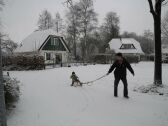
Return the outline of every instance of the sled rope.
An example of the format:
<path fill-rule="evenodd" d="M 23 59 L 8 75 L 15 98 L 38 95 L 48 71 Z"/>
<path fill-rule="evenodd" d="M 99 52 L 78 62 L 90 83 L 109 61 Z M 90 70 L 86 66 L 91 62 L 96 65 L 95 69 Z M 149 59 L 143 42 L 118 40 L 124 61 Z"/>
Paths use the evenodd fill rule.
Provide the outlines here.
<path fill-rule="evenodd" d="M 83 84 L 88 84 L 93 83 L 107 76 L 107 74 L 104 75 L 94 80 L 82 83 Z"/>

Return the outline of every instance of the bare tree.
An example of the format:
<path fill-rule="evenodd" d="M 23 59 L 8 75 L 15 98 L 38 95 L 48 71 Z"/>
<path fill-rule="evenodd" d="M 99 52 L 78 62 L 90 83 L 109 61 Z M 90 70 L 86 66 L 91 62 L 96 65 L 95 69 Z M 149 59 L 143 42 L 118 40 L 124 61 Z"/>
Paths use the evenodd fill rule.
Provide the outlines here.
<path fill-rule="evenodd" d="M 103 26 L 102 26 L 104 31 L 112 37 L 110 38 L 117 37 L 118 37 L 119 33 L 119 18 L 115 12 L 108 12 L 105 18 L 105 22 L 104 22 Z"/>
<path fill-rule="evenodd" d="M 61 33 L 64 28 L 63 24 L 63 20 L 60 15 L 58 11 L 55 16 L 55 18 L 53 22 L 54 22 L 53 25 L 55 31 L 57 31 L 57 33 Z"/>
<path fill-rule="evenodd" d="M 94 10 L 93 5 L 93 0 L 80 0 L 80 2 L 78 4 L 80 11 L 79 10 L 80 16 L 80 31 L 83 36 L 83 40 L 84 44 L 82 44 L 84 47 L 83 57 L 86 61 L 87 55 L 88 57 L 88 53 L 89 45 L 87 39 L 89 33 L 93 31 L 93 28 L 94 30 L 97 22 L 97 15 Z"/>
<path fill-rule="evenodd" d="M 154 52 L 154 36 L 153 32 L 152 32 L 149 30 L 145 30 L 142 36 L 139 36 L 139 40 L 144 52 L 148 54 L 150 54 Z"/>
<path fill-rule="evenodd" d="M 4 1 L 2 0 L 0 0 L 0 10 L 1 12 L 3 8 L 2 8 L 4 5 Z M 1 26 L 1 22 L 0 20 L 0 24 Z M 0 30 L 0 32 L 1 32 L 1 31 Z"/>
<path fill-rule="evenodd" d="M 42 11 L 43 12 L 39 15 L 38 26 L 39 31 L 40 30 L 44 30 L 49 29 L 53 27 L 53 20 L 51 15 L 50 12 L 49 12 L 46 10 Z"/>
<path fill-rule="evenodd" d="M 79 8 L 76 3 L 74 5 L 73 2 L 70 0 L 69 0 L 66 2 L 70 4 L 71 5 L 67 8 L 69 8 L 69 10 L 66 15 L 67 19 L 67 25 L 68 23 L 67 28 L 67 34 L 69 35 L 67 35 L 70 40 L 71 38 L 71 40 L 68 41 L 71 42 L 72 39 L 72 42 L 72 48 L 75 59 L 76 59 L 77 55 L 77 41 L 79 34 L 80 36 L 79 29 L 80 24 L 79 21 L 80 16 L 79 13 Z"/>
<path fill-rule="evenodd" d="M 5 52 L 9 54 L 13 54 L 15 49 L 17 48 L 18 44 L 11 40 L 12 39 L 3 40 L 2 38 L 1 45 L 1 49 L 5 50 Z"/>
<path fill-rule="evenodd" d="M 162 21 L 162 26 L 161 24 L 162 28 L 162 33 L 163 39 L 168 41 L 168 10 Z"/>
<path fill-rule="evenodd" d="M 126 38 L 133 38 L 138 41 L 139 41 L 143 51 L 145 54 L 150 54 L 154 52 L 154 39 L 153 41 L 154 37 L 152 36 L 154 36 L 152 32 L 149 30 L 145 30 L 143 34 L 141 35 L 137 35 L 137 34 L 133 32 L 129 32 L 131 33 L 125 31 L 121 36 L 121 37 Z"/>
<path fill-rule="evenodd" d="M 164 5 L 168 2 L 165 0 L 155 0 L 155 1 L 154 5 L 152 0 L 148 0 L 149 5 L 151 14 L 152 14 L 154 22 L 154 33 L 155 49 L 155 65 L 154 70 L 155 68 L 154 73 L 154 84 L 159 85 L 163 84 L 162 83 L 162 58 L 161 43 L 161 15 L 162 5 Z"/>
<path fill-rule="evenodd" d="M 103 36 L 104 42 L 104 46 L 105 48 L 107 44 L 111 39 L 119 36 L 119 29 L 120 31 L 119 23 L 120 21 L 118 15 L 117 17 L 117 13 L 113 12 L 108 12 L 106 15 L 105 20 L 104 18 L 104 23 L 102 25 L 100 29 L 101 31 L 102 36 Z"/>
<path fill-rule="evenodd" d="M 1 30 L 0 32 L 0 126 L 7 126 L 6 113 L 5 101 L 4 92 L 3 75 L 2 66 L 2 58 L 1 43 L 1 37 L 2 39 Z M 2 0 L 0 0 L 0 12 L 2 9 L 3 4 L 4 6 L 4 1 Z"/>
<path fill-rule="evenodd" d="M 0 35 L 0 126 L 7 126 L 6 117 L 6 109 L 5 104 L 4 89 L 3 79 L 2 64 L 2 58 L 1 43 L 1 33 Z"/>

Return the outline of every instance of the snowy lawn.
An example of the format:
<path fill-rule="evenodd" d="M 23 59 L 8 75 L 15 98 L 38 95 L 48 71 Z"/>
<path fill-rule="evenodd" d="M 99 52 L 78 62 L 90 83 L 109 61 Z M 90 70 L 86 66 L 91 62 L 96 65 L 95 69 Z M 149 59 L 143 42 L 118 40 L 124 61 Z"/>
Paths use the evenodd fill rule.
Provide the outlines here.
<path fill-rule="evenodd" d="M 111 65 L 93 65 L 76 67 L 66 68 L 60 68 L 50 69 L 43 71 L 11 72 L 11 77 L 16 77 L 22 82 L 21 89 L 22 94 L 20 100 L 17 105 L 15 110 L 12 112 L 8 118 L 8 126 L 168 126 L 168 97 L 166 96 L 152 95 L 139 93 L 132 91 L 135 86 L 147 85 L 153 82 L 153 62 L 143 62 L 138 64 L 132 64 L 135 71 L 135 78 L 128 72 L 129 93 L 130 99 L 124 99 L 122 91 L 123 91 L 123 86 L 121 81 L 119 87 L 119 97 L 114 99 L 113 94 L 113 84 L 114 78 L 112 74 L 94 83 L 90 86 L 86 85 L 82 87 L 70 87 L 71 82 L 70 77 L 72 71 L 76 72 L 82 82 L 93 80 L 101 76 L 107 72 L 110 66 Z M 163 83 L 168 85 L 168 64 L 163 64 Z"/>

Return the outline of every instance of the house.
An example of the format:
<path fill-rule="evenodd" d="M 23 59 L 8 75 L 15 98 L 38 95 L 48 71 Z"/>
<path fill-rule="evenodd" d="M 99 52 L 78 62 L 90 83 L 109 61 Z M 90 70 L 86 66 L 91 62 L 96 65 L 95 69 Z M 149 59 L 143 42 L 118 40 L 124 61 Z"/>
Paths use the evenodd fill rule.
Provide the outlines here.
<path fill-rule="evenodd" d="M 112 39 L 109 43 L 110 50 L 115 52 L 116 53 L 120 52 L 121 53 L 125 54 L 126 55 L 131 55 L 129 54 L 134 55 L 139 55 L 139 56 L 144 54 L 144 52 L 143 52 L 139 42 L 132 38 L 114 38 L 116 39 Z"/>
<path fill-rule="evenodd" d="M 24 39 L 21 44 L 20 47 L 17 48 L 15 52 L 17 53 L 15 54 L 38 54 L 42 56 L 44 56 L 45 62 L 45 64 L 51 64 L 55 63 L 57 64 L 62 63 L 66 63 L 68 62 L 68 58 L 70 51 L 64 39 L 61 35 L 59 35 L 54 31 L 50 29 L 49 30 L 37 31 L 34 32 Z"/>
<path fill-rule="evenodd" d="M 109 43 L 109 46 L 110 50 L 108 51 L 111 51 L 115 53 L 123 53 L 123 55 L 127 56 L 127 59 L 130 59 L 130 62 L 139 62 L 141 59 L 141 55 L 144 55 L 144 51 L 143 53 L 141 46 L 139 42 L 132 38 L 116 38 L 112 39 Z"/>

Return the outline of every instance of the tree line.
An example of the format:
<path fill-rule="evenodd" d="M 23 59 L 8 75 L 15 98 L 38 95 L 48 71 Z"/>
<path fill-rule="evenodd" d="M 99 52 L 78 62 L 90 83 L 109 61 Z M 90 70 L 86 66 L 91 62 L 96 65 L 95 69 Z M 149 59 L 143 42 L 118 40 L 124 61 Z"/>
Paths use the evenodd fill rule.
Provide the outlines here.
<path fill-rule="evenodd" d="M 154 52 L 154 36 L 152 32 L 150 30 L 146 29 L 142 35 L 137 35 L 136 33 L 124 31 L 121 35 L 120 30 L 120 20 L 119 15 L 115 12 L 111 11 L 106 14 L 102 24 L 99 25 L 98 20 L 98 15 L 95 11 L 94 8 L 94 4 L 93 0 L 79 0 L 79 2 L 76 2 L 70 1 L 68 7 L 67 11 L 65 15 L 65 19 L 64 20 L 58 11 L 53 18 L 51 14 L 48 10 L 43 10 L 39 16 L 38 25 L 38 30 L 54 29 L 56 31 L 64 36 L 67 41 L 75 60 L 81 59 L 86 60 L 91 54 L 96 53 L 105 53 L 108 46 L 109 41 L 114 38 L 121 37 L 129 37 L 134 38 L 140 42 L 142 49 L 146 54 L 150 54 Z M 167 23 L 168 25 L 167 17 L 168 15 L 166 14 L 162 22 L 162 35 L 163 35 L 162 39 L 164 42 L 167 41 L 168 32 Z"/>
<path fill-rule="evenodd" d="M 134 38 L 140 42 L 142 49 L 146 54 L 150 54 L 154 52 L 154 37 L 153 33 L 149 30 L 144 30 L 144 33 L 141 35 L 137 35 L 136 33 L 132 32 L 128 32 L 126 31 L 121 34 L 120 31 L 120 20 L 119 15 L 115 12 L 107 12 L 102 23 L 99 26 L 98 15 L 94 9 L 94 4 L 93 0 L 79 0 L 79 2 L 70 2 L 67 8 L 66 15 L 65 13 L 65 18 L 64 20 L 58 11 L 54 16 L 54 18 L 48 10 L 44 10 L 39 14 L 39 18 L 37 23 L 38 27 L 36 30 L 40 30 L 53 29 L 57 32 L 62 34 L 65 38 L 66 39 L 75 60 L 87 60 L 87 59 L 91 54 L 96 53 L 105 53 L 108 46 L 109 41 L 113 38 L 122 37 L 129 37 Z M 16 50 L 17 47 L 17 43 L 11 40 L 8 36 L 1 33 L 2 37 L 2 47 L 5 52 L 9 54 L 12 54 L 15 48 Z M 168 39 L 168 11 L 164 17 L 163 16 L 162 23 L 162 42 L 167 45 Z M 0 10 L 5 3 L 1 0 L 0 4 L 1 4 Z"/>

